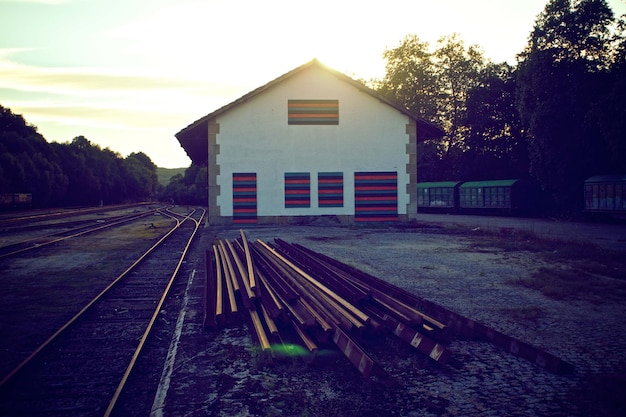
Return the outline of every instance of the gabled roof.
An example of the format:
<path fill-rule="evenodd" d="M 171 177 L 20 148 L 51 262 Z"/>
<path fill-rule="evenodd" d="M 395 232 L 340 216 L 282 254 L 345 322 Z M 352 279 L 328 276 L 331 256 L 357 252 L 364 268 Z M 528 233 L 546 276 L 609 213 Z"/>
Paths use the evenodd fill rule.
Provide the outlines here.
<path fill-rule="evenodd" d="M 211 120 L 290 78 L 312 67 L 318 67 L 330 73 L 339 79 L 350 84 L 365 93 L 392 107 L 416 121 L 418 128 L 418 141 L 440 138 L 445 133 L 438 127 L 418 117 L 405 108 L 391 101 L 362 83 L 324 65 L 315 58 L 307 63 L 242 96 L 238 99 L 197 120 L 174 135 L 195 164 L 206 164 L 208 154 L 208 124 Z"/>

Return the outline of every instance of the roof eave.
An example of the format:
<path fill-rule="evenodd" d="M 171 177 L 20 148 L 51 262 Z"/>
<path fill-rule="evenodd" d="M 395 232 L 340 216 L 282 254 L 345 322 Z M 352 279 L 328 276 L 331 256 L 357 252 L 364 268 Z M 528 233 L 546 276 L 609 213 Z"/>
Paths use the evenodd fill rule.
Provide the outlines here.
<path fill-rule="evenodd" d="M 443 130 L 433 124 L 414 115 L 407 109 L 388 99 L 359 81 L 355 80 L 348 76 L 331 68 L 325 66 L 316 59 L 314 59 L 290 71 L 262 86 L 242 96 L 238 99 L 195 121 L 174 135 L 178 140 L 194 163 L 199 164 L 206 164 L 208 157 L 205 152 L 201 152 L 195 148 L 200 147 L 199 143 L 204 143 L 205 149 L 208 138 L 208 125 L 210 120 L 276 85 L 298 73 L 312 66 L 318 66 L 329 72 L 342 80 L 351 84 L 357 88 L 406 115 L 416 122 L 417 126 L 418 142 L 440 138 L 445 134 Z M 191 144 L 191 148 L 186 148 Z"/>

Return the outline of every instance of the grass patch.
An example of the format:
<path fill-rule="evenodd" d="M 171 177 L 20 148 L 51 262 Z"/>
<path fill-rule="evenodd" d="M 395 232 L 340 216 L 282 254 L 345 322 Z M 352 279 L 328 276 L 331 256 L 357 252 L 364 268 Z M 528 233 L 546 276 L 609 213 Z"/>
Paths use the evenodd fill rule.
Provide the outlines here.
<path fill-rule="evenodd" d="M 532 306 L 525 306 L 519 307 L 505 308 L 501 309 L 502 314 L 510 317 L 517 321 L 535 322 L 544 316 L 544 312 L 541 308 Z"/>
<path fill-rule="evenodd" d="M 502 228 L 498 231 L 472 231 L 468 236 L 473 237 L 471 246 L 477 249 L 498 247 L 501 250 L 509 252 L 519 251 L 538 252 L 548 253 L 553 251 L 560 247 L 563 243 L 552 240 L 542 239 L 531 233 L 526 231 L 506 228 Z"/>
<path fill-rule="evenodd" d="M 540 291 L 546 296 L 558 300 L 583 300 L 595 303 L 600 303 L 604 301 L 622 301 L 626 299 L 626 283 L 625 281 L 603 277 L 593 276 L 583 271 L 569 268 L 542 267 L 529 277 L 516 280 L 515 284 Z"/>
<path fill-rule="evenodd" d="M 552 265 L 537 269 L 531 276 L 512 281 L 513 284 L 540 291 L 546 296 L 558 300 L 583 300 L 598 304 L 604 301 L 626 301 L 626 257 L 623 252 L 609 250 L 591 244 L 545 239 L 540 238 L 529 232 L 505 229 L 495 232 L 478 232 L 466 235 L 471 237 L 471 249 L 479 251 L 496 248 L 506 252 L 522 251 L 532 253 L 540 264 Z"/>

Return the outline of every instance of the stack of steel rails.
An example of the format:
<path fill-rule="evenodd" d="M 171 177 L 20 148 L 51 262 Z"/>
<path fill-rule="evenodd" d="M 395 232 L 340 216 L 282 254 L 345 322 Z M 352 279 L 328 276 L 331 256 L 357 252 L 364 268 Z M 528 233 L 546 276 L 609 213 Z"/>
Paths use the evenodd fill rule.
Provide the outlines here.
<path fill-rule="evenodd" d="M 235 241 L 219 240 L 206 252 L 207 270 L 205 285 L 205 327 L 216 328 L 243 318 L 250 322 L 254 338 L 269 356 L 285 351 L 285 340 L 294 340 L 314 356 L 319 347 L 333 344 L 342 352 L 364 377 L 384 373 L 364 348 L 361 342 L 371 337 L 389 334 L 402 340 L 433 361 L 441 365 L 454 364 L 451 352 L 445 345 L 453 337 L 458 337 L 489 341 L 552 372 L 559 373 L 569 370 L 571 366 L 556 356 L 469 319 L 364 272 L 302 246 L 277 239 L 271 244 L 261 241 L 249 242 L 242 230 Z"/>

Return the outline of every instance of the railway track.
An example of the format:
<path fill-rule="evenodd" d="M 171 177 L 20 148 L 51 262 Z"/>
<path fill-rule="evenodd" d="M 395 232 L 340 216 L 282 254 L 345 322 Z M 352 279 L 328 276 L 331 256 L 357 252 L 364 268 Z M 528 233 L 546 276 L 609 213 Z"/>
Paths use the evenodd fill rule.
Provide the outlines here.
<path fill-rule="evenodd" d="M 55 211 L 45 210 L 36 210 L 24 212 L 11 213 L 7 214 L 6 213 L 0 214 L 0 230 L 26 224 L 31 224 L 37 222 L 43 222 L 55 219 L 60 219 L 68 217 L 74 217 L 84 215 L 100 213 L 109 211 L 143 207 L 151 203 L 136 203 L 134 204 L 129 204 L 99 207 L 94 207 L 71 209 L 59 209 Z"/>
<path fill-rule="evenodd" d="M 114 415 L 116 405 L 154 327 L 160 311 L 204 215 L 204 210 L 198 210 L 184 216 L 172 211 L 166 211 L 167 215 L 177 220 L 175 226 L 52 335 L 0 381 L 0 416 L 46 415 L 79 416 Z"/>
<path fill-rule="evenodd" d="M 130 222 L 162 212 L 163 209 L 158 208 L 140 212 L 114 216 L 104 219 L 74 220 L 60 223 L 48 224 L 36 224 L 28 227 L 35 229 L 55 229 L 62 228 L 63 230 L 31 237 L 0 247 L 0 259 L 21 254 L 25 252 L 30 251 L 65 240 L 108 229 L 109 228 L 126 224 Z M 24 231 L 24 226 L 17 226 L 18 231 Z"/>

